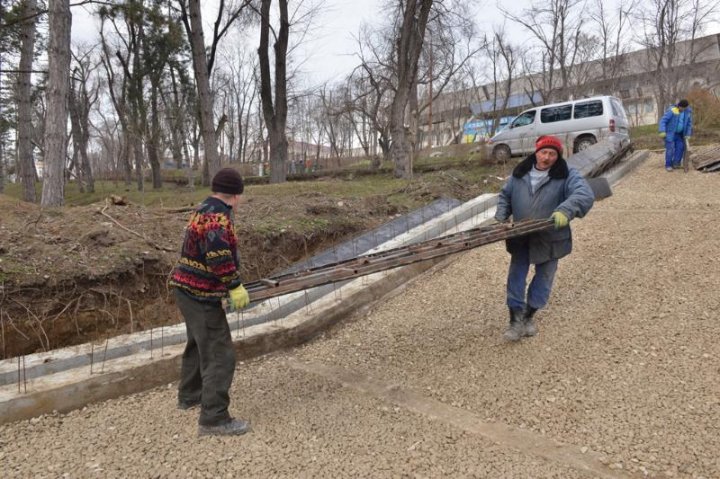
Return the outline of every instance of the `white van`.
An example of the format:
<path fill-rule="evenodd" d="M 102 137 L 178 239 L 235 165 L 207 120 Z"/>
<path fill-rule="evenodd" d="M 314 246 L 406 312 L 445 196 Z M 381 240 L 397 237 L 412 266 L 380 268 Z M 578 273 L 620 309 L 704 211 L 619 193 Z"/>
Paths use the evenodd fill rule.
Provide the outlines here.
<path fill-rule="evenodd" d="M 565 145 L 565 151 L 577 152 L 587 148 L 613 133 L 629 136 L 629 122 L 624 108 L 620 99 L 610 96 L 598 96 L 536 107 L 523 112 L 514 119 L 507 128 L 499 132 L 490 139 L 489 144 L 495 158 L 503 161 L 508 159 L 513 155 L 523 155 L 533 153 L 536 139 L 544 135 L 553 135 L 559 137 Z"/>

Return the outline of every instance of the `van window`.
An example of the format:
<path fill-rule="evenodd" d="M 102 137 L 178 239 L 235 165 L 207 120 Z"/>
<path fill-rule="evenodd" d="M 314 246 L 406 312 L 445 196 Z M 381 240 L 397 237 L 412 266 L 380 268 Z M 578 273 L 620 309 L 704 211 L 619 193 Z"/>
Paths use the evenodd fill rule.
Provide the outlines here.
<path fill-rule="evenodd" d="M 614 116 L 624 118 L 626 117 L 624 108 L 622 104 L 617 100 L 613 98 L 610 99 L 611 106 L 613 113 Z"/>
<path fill-rule="evenodd" d="M 561 106 L 557 106 L 545 108 L 541 110 L 541 123 L 550 123 L 560 121 L 570 120 L 572 112 L 572 105 L 563 105 Z"/>
<path fill-rule="evenodd" d="M 523 113 L 519 116 L 513 121 L 511 126 L 512 128 L 530 125 L 534 122 L 536 111 L 532 110 Z"/>
<path fill-rule="evenodd" d="M 580 103 L 576 103 L 574 107 L 574 118 L 578 119 L 599 116 L 603 116 L 603 104 L 601 100 L 595 100 L 587 102 Z"/>

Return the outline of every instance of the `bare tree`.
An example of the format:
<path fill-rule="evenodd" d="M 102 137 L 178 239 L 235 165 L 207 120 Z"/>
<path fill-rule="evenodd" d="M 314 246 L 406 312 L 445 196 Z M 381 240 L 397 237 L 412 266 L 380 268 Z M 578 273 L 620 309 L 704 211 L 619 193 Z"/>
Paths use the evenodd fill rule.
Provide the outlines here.
<path fill-rule="evenodd" d="M 608 91 L 616 91 L 618 80 L 628 67 L 625 63 L 627 49 L 630 43 L 626 37 L 627 31 L 631 25 L 632 18 L 640 0 L 621 0 L 613 12 L 609 12 L 603 0 L 595 0 L 594 7 L 591 11 L 590 16 L 595 25 L 600 45 L 600 53 L 601 77 L 606 83 Z"/>
<path fill-rule="evenodd" d="M 131 140 L 133 136 L 131 122 L 129 115 L 128 97 L 127 93 L 129 80 L 129 71 L 121 68 L 121 74 L 116 71 L 113 61 L 115 55 L 125 55 L 120 63 L 128 63 L 132 50 L 126 42 L 123 51 L 117 49 L 114 56 L 109 41 L 105 32 L 106 19 L 114 26 L 116 32 L 120 31 L 111 16 L 101 14 L 100 37 L 103 53 L 101 61 L 104 68 L 108 93 L 116 113 L 120 128 L 119 136 L 123 143 L 118 157 L 122 166 L 125 182 L 128 187 L 132 184 L 132 161 L 134 154 L 133 143 L 138 143 Z"/>
<path fill-rule="evenodd" d="M 101 6 L 100 13 L 101 23 L 100 36 L 104 54 L 102 59 L 109 87 L 110 95 L 123 129 L 123 137 L 126 144 L 123 149 L 127 165 L 127 183 L 131 183 L 131 172 L 134 164 L 138 191 L 144 190 L 144 170 L 145 156 L 144 152 L 145 134 L 148 114 L 145 96 L 145 77 L 143 55 L 143 46 L 145 42 L 145 9 L 141 1 L 130 0 L 122 4 L 107 8 Z M 104 30 L 107 21 L 114 31 L 114 43 L 111 42 Z M 122 72 L 122 76 L 116 72 L 116 68 Z"/>
<path fill-rule="evenodd" d="M 485 52 L 490 62 L 492 75 L 492 103 L 493 112 L 492 125 L 489 134 L 493 135 L 498 129 L 502 115 L 506 112 L 510 98 L 518 68 L 520 55 L 515 47 L 508 42 L 504 29 L 500 28 L 496 28 L 493 34 L 492 40 L 486 43 Z"/>
<path fill-rule="evenodd" d="M 465 66 L 480 53 L 486 40 L 478 35 L 475 22 L 465 13 L 474 6 L 462 0 L 456 0 L 452 2 L 436 2 L 433 6 L 426 30 L 425 39 L 419 62 L 416 84 L 410 98 L 409 109 L 411 113 L 409 119 L 411 129 L 417 139 L 415 146 L 419 146 L 421 142 L 421 124 L 427 125 L 428 141 L 432 138 L 434 127 L 433 105 L 451 85 L 457 89 L 451 94 L 450 104 L 457 96 L 464 97 L 463 77 L 466 73 Z M 451 123 L 466 118 L 468 110 L 467 105 L 470 101 L 466 101 L 460 109 L 451 108 L 445 111 L 440 119 Z M 432 146 L 431 140 L 427 145 Z"/>
<path fill-rule="evenodd" d="M 191 164 L 187 148 L 186 136 L 188 129 L 188 120 L 195 120 L 195 115 L 187 116 L 186 111 L 196 111 L 193 91 L 194 87 L 181 65 L 171 61 L 169 65 L 169 94 L 166 88 L 160 88 L 159 91 L 164 113 L 165 130 L 169 132 L 169 147 L 177 168 L 181 168 L 184 163 Z"/>
<path fill-rule="evenodd" d="M 88 154 L 88 147 L 90 136 L 90 113 L 99 96 L 99 85 L 92 74 L 99 65 L 93 57 L 93 49 L 83 51 L 71 52 L 75 63 L 72 72 L 69 101 L 69 107 L 71 122 L 71 133 L 73 140 L 74 155 L 79 157 L 77 166 L 79 187 L 81 192 L 94 192 L 94 178 Z"/>
<path fill-rule="evenodd" d="M 525 28 L 538 42 L 537 56 L 527 56 L 526 68 L 531 89 L 540 93 L 543 102 L 547 103 L 569 96 L 572 80 L 571 76 L 573 69 L 580 61 L 579 57 L 582 47 L 581 38 L 584 26 L 584 0 L 553 0 L 545 2 L 535 2 L 519 16 L 500 8 L 507 18 Z"/>
<path fill-rule="evenodd" d="M 247 162 L 248 144 L 251 136 L 252 126 L 252 111 L 257 105 L 257 84 L 256 75 L 258 58 L 255 52 L 233 49 L 227 56 L 225 63 L 228 69 L 227 78 L 228 89 L 225 93 L 225 108 L 229 112 L 227 125 L 225 129 L 229 145 L 231 161 Z"/>
<path fill-rule="evenodd" d="M 372 138 L 373 167 L 380 167 L 380 159 L 375 153 L 375 141 L 380 148 L 383 160 L 390 160 L 390 108 L 394 91 L 392 67 L 386 60 L 390 53 L 384 48 L 389 44 L 379 32 L 364 27 L 358 40 L 359 51 L 357 55 L 361 63 L 350 75 L 347 81 L 350 100 L 346 108 L 350 111 L 353 118 L 359 118 L 354 124 L 360 123 L 368 126 L 373 131 Z M 369 143 L 367 149 L 370 154 Z"/>
<path fill-rule="evenodd" d="M 49 28 L 47 110 L 47 123 L 45 135 L 45 169 L 41 203 L 42 207 L 62 206 L 64 202 L 64 172 L 67 144 L 67 98 L 69 86 L 70 68 L 70 37 L 72 17 L 68 0 L 55 0 L 49 3 Z"/>
<path fill-rule="evenodd" d="M 270 144 L 271 183 L 280 183 L 286 181 L 286 166 L 288 155 L 288 142 L 286 130 L 288 109 L 287 78 L 287 58 L 290 26 L 287 0 L 278 0 L 280 26 L 273 46 L 274 54 L 274 83 L 271 79 L 271 72 L 269 54 L 270 32 L 270 12 L 272 0 L 261 0 L 260 15 L 260 44 L 258 50 L 260 73 L 260 95 L 262 102 L 262 110 Z"/>
<path fill-rule="evenodd" d="M 37 202 L 35 187 L 37 176 L 33 157 L 32 130 L 32 68 L 35 44 L 37 4 L 35 0 L 22 0 L 21 14 L 25 19 L 22 23 L 20 34 L 21 38 L 21 44 L 19 68 L 17 75 L 17 102 L 18 106 L 17 115 L 17 148 L 19 176 L 23 186 L 23 200 L 30 202 Z"/>
<path fill-rule="evenodd" d="M 180 3 L 187 32 L 191 43 L 200 114 L 201 131 L 204 144 L 205 163 L 207 167 L 207 175 L 203 175 L 205 184 L 220 170 L 221 166 L 215 134 L 215 125 L 213 117 L 213 101 L 209 83 L 210 71 L 209 63 L 206 54 L 200 4 L 200 0 L 189 0 L 189 13 L 184 0 Z M 189 15 L 189 23 L 187 19 Z"/>
<path fill-rule="evenodd" d="M 711 1 L 687 0 L 650 0 L 648 5 L 637 13 L 642 26 L 639 42 L 646 48 L 646 71 L 653 72 L 651 76 L 657 105 L 658 119 L 662 116 L 666 107 L 678 98 L 680 94 L 688 91 L 691 85 L 686 83 L 693 66 L 699 57 L 709 45 L 701 45 L 696 41 L 708 24 L 716 19 L 720 3 L 716 0 Z M 684 40 L 688 41 L 684 44 L 680 44 Z"/>
<path fill-rule="evenodd" d="M 375 28 L 363 27 L 358 38 L 360 64 L 348 78 L 348 88 L 352 109 L 358 118 L 350 117 L 352 126 L 364 125 L 366 132 L 369 125 L 385 155 L 394 161 L 396 177 L 412 177 L 412 158 L 414 149 L 420 142 L 420 123 L 427 121 L 428 131 L 432 130 L 433 116 L 432 112 L 433 102 L 439 99 L 448 85 L 456 84 L 464 65 L 478 52 L 482 42 L 478 42 L 473 22 L 469 21 L 463 11 L 464 1 L 437 2 L 416 0 L 398 1 L 390 2 L 388 17 L 394 19 L 393 23 Z M 368 137 L 367 133 L 356 135 Z"/>
<path fill-rule="evenodd" d="M 408 106 L 413 88 L 416 86 L 418 64 L 425 37 L 425 31 L 433 4 L 433 0 L 402 0 L 398 6 L 398 25 L 393 43 L 397 70 L 397 84 L 390 110 L 390 128 L 392 139 L 390 147 L 390 155 L 394 163 L 394 173 L 396 177 L 407 178 L 412 178 L 412 153 L 413 147 L 405 121 L 406 110 Z"/>
<path fill-rule="evenodd" d="M 344 94 L 338 87 L 334 88 L 324 85 L 318 92 L 319 102 L 314 109 L 322 114 L 318 120 L 318 124 L 327 138 L 333 156 L 339 160 L 345 153 L 349 130 L 348 126 L 352 127 L 346 120 L 343 98 Z"/>
<path fill-rule="evenodd" d="M 250 0 L 244 0 L 238 4 L 226 5 L 225 0 L 220 0 L 217 17 L 214 26 L 213 35 L 209 53 L 206 50 L 200 4 L 200 0 L 178 0 L 181 11 L 181 15 L 191 46 L 198 97 L 200 124 L 204 146 L 205 158 L 203 174 L 203 183 L 207 185 L 216 172 L 222 167 L 218 151 L 215 122 L 213 116 L 213 97 L 210 85 L 210 78 L 212 74 L 218 43 L 228 31 L 230 27 L 244 12 L 246 7 L 250 4 Z"/>

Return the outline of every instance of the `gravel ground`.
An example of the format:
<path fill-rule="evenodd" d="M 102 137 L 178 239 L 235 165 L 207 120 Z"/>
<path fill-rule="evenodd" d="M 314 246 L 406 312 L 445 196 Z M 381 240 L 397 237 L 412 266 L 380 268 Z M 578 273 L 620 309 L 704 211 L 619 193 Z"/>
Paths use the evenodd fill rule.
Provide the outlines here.
<path fill-rule="evenodd" d="M 241 438 L 195 438 L 197 411 L 175 411 L 175 385 L 93 406 L 65 415 L 53 415 L 0 427 L 0 460 L 3 477 L 394 477 L 588 478 L 596 476 L 538 456 L 520 443 L 501 446 L 484 436 L 443 420 L 442 415 L 422 414 L 361 388 L 291 366 L 308 361 L 366 375 L 402 390 L 411 390 L 489 425 L 502 424 L 527 433 L 530 441 L 542 438 L 600 454 L 610 477 L 623 471 L 637 477 L 720 478 L 720 391 L 719 378 L 720 286 L 720 174 L 665 172 L 657 154 L 616 187 L 614 196 L 596 205 L 587 218 L 574 222 L 575 252 L 561 262 L 550 306 L 539 314 L 540 336 L 514 345 L 501 340 L 507 314 L 504 305 L 504 279 L 509 258 L 501 245 L 477 249 L 422 277 L 366 315 L 354 318 L 301 348 L 239 365 L 233 388 L 233 410 L 254 422 L 254 432 Z"/>

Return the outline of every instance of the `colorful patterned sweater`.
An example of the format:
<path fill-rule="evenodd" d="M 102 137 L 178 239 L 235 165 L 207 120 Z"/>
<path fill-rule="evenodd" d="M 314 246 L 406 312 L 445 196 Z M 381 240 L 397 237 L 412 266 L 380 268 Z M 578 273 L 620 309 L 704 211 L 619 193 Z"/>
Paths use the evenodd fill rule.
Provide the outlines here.
<path fill-rule="evenodd" d="M 237 251 L 237 239 L 234 232 L 232 217 L 232 207 L 217 198 L 209 197 L 193 212 L 187 226 L 181 256 L 169 280 L 170 286 L 179 288 L 196 299 L 203 301 L 218 301 L 227 294 L 228 290 L 235 288 L 241 284 Z"/>

